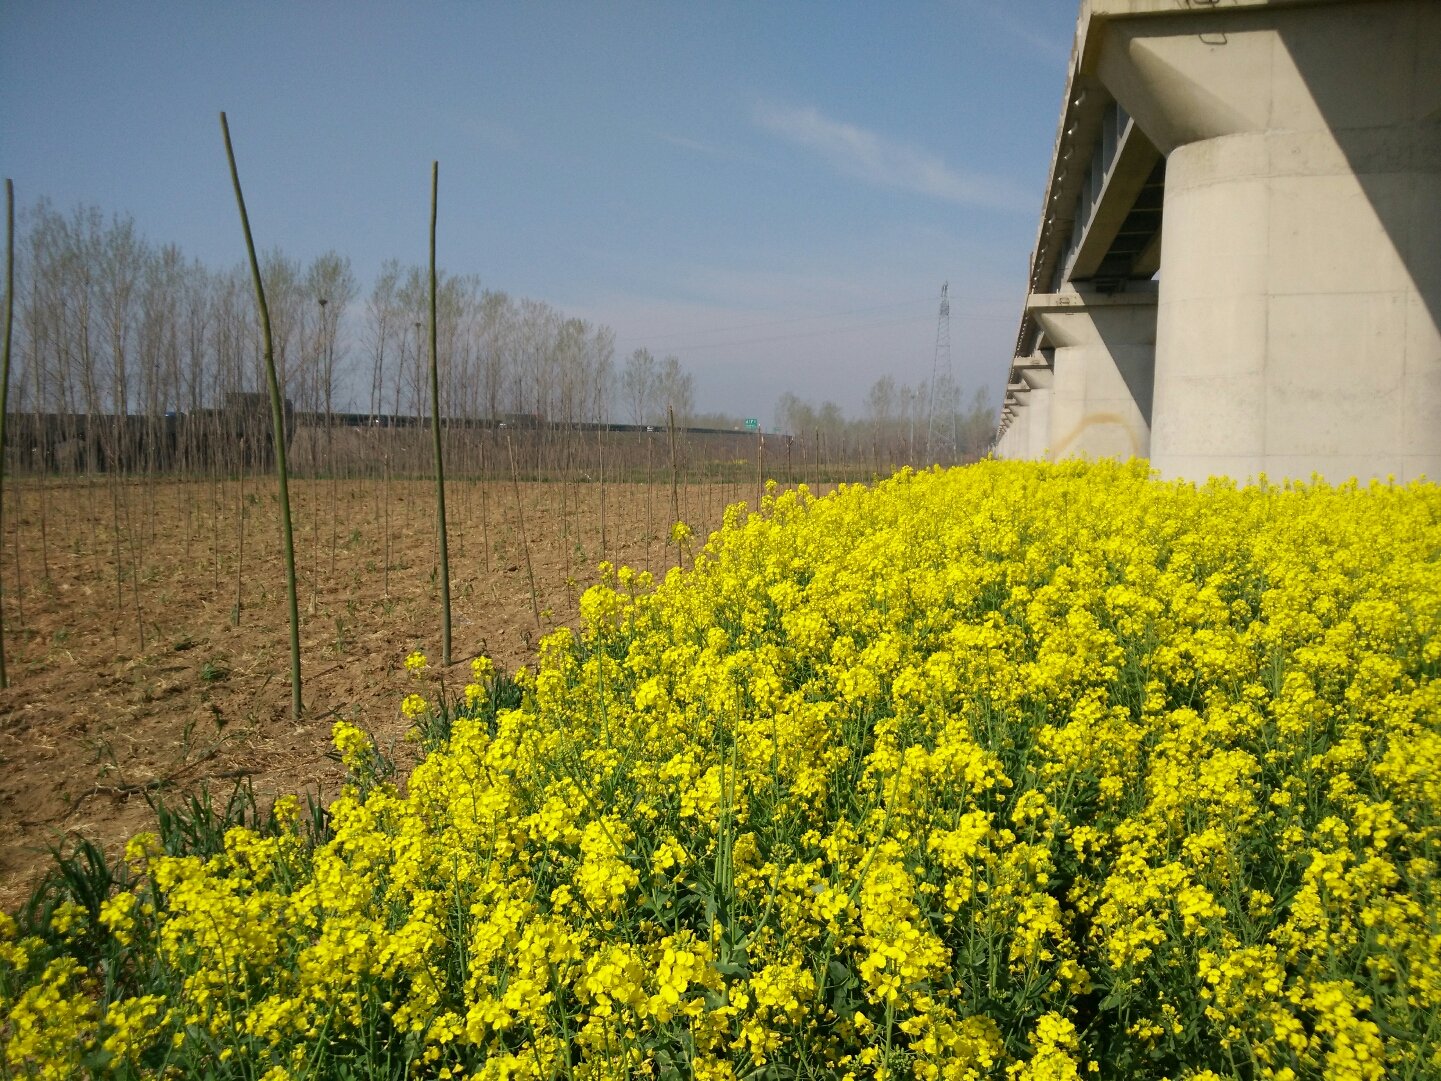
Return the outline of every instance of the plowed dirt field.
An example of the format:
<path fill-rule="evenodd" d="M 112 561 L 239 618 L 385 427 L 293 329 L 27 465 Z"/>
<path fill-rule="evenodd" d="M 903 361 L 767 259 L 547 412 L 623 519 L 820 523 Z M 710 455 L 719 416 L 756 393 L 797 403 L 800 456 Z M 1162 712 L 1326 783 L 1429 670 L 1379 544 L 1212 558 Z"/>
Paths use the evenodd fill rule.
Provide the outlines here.
<path fill-rule="evenodd" d="M 465 683 L 470 659 L 483 651 L 509 670 L 532 659 L 539 635 L 576 619 L 576 602 L 603 558 L 662 574 L 678 557 L 667 541 L 674 502 L 700 542 L 719 525 L 726 502 L 754 496 L 754 485 L 646 485 L 606 484 L 591 483 L 461 482 L 447 485 L 454 643 L 450 670 L 440 667 L 440 598 L 433 488 L 429 481 L 292 481 L 291 490 L 298 569 L 305 714 L 298 724 L 291 717 L 285 584 L 275 480 L 119 482 L 103 477 L 62 483 L 7 480 L 3 543 L 4 633 L 10 688 L 0 692 L 0 908 L 12 910 L 23 901 L 54 846 L 79 833 L 112 849 L 154 820 L 153 801 L 172 803 L 204 786 L 223 801 L 237 783 L 251 783 L 262 806 L 283 792 L 337 794 L 342 773 L 328 754 L 331 724 L 341 716 L 369 728 L 404 768 L 414 762 L 398 701 L 413 685 L 401 662 L 415 648 L 432 658 L 421 689 L 434 696 L 442 679 L 452 694 Z"/>

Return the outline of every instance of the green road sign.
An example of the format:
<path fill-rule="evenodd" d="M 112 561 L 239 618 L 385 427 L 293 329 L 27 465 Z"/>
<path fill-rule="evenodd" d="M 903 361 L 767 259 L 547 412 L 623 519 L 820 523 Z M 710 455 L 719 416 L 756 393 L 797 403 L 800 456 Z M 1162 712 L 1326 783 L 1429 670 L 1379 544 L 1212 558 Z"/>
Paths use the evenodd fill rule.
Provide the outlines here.
<path fill-rule="evenodd" d="M 760 426 L 758 418 L 746 418 L 744 422 L 746 430 L 751 431 L 758 431 Z"/>

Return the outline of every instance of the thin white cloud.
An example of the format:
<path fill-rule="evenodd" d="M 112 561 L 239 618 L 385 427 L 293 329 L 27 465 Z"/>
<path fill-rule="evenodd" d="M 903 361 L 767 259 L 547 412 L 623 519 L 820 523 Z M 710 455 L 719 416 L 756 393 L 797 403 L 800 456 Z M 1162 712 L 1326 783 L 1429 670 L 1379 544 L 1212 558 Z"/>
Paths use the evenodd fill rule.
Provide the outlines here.
<path fill-rule="evenodd" d="M 676 147 L 716 158 L 730 158 L 734 156 L 732 153 L 712 144 L 682 136 L 659 132 L 658 137 L 663 141 Z"/>
<path fill-rule="evenodd" d="M 1014 8 L 1014 0 L 962 0 L 960 6 L 970 13 L 979 15 L 1047 59 L 1065 65 L 1070 57 L 1070 45 L 1035 29 L 1037 24 L 1045 25 L 1049 22 L 1041 12 L 1028 12 L 1029 17 L 1016 16 Z"/>
<path fill-rule="evenodd" d="M 756 122 L 771 133 L 819 154 L 840 172 L 874 185 L 918 193 L 958 203 L 996 209 L 1025 211 L 1032 209 L 997 180 L 956 170 L 930 152 L 889 139 L 875 132 L 825 116 L 815 107 L 791 107 L 763 104 L 756 108 Z"/>

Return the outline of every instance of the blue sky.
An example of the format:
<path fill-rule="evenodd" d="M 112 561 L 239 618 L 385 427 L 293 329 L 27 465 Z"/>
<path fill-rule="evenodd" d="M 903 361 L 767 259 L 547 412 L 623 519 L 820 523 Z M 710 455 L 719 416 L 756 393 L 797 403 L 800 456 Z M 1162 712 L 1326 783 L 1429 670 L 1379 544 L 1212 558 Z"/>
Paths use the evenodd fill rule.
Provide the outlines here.
<path fill-rule="evenodd" d="M 0 174 L 14 178 L 21 208 L 43 195 L 63 210 L 81 203 L 132 215 L 146 236 L 219 268 L 244 255 L 217 120 L 227 110 L 256 241 L 304 261 L 332 248 L 350 257 L 364 293 L 383 259 L 426 260 L 430 160 L 440 160 L 439 260 L 447 269 L 615 328 L 618 360 L 637 346 L 677 355 L 696 378 L 698 407 L 767 418 L 783 390 L 859 413 L 867 387 L 883 373 L 910 384 L 930 376 L 941 281 L 951 282 L 953 366 L 964 386 L 988 385 L 998 399 L 1015 334 L 1062 95 L 1077 0 L 953 0 L 935 3 L 518 4 L 9 2 L 0 7 Z"/>

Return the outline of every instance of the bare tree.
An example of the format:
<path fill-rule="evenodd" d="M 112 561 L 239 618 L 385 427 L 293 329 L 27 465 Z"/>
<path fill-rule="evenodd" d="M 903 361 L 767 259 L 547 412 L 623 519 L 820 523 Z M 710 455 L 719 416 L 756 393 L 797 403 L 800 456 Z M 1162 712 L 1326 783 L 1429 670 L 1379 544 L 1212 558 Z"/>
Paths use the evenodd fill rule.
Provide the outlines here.
<path fill-rule="evenodd" d="M 316 382 L 318 403 L 326 414 L 328 430 L 335 405 L 334 399 L 337 381 L 337 363 L 344 364 L 345 348 L 338 334 L 349 306 L 357 296 L 358 288 L 348 259 L 330 251 L 316 258 L 308 268 L 305 277 L 305 290 L 318 307 L 314 353 L 317 360 Z"/>
<path fill-rule="evenodd" d="M 688 425 L 690 416 L 694 410 L 693 376 L 681 368 L 678 358 L 669 354 L 661 364 L 657 380 L 657 407 L 660 411 L 674 416 L 676 424 L 683 426 Z"/>
<path fill-rule="evenodd" d="M 383 401 L 387 362 L 394 363 L 399 327 L 397 292 L 400 270 L 398 261 L 392 259 L 385 262 L 368 298 L 366 308 L 367 343 L 370 351 L 371 364 L 370 395 L 370 416 L 377 419 L 384 410 Z"/>
<path fill-rule="evenodd" d="M 891 375 L 884 375 L 876 380 L 869 389 L 866 398 L 866 407 L 867 417 L 871 424 L 874 438 L 880 439 L 888 429 L 892 421 L 896 403 L 896 383 Z"/>
<path fill-rule="evenodd" d="M 312 302 L 305 287 L 299 264 L 277 249 L 271 249 L 262 259 L 261 272 L 269 308 L 276 372 L 282 398 L 293 400 L 305 408 L 315 408 L 314 357 L 307 355 L 307 331 L 313 316 L 310 310 Z M 257 356 L 254 385 L 258 388 L 265 385 L 262 357 Z"/>
<path fill-rule="evenodd" d="M 505 293 L 486 291 L 480 299 L 478 322 L 476 329 L 479 365 L 481 369 L 479 378 L 483 415 L 493 421 L 500 416 L 502 396 L 510 368 L 515 314 L 513 303 Z"/>
<path fill-rule="evenodd" d="M 587 344 L 587 377 L 589 385 L 589 419 L 596 423 L 608 423 L 610 418 L 614 375 L 614 333 L 608 326 L 595 327 Z"/>
<path fill-rule="evenodd" d="M 646 424 L 652 412 L 657 386 L 658 375 L 654 358 L 649 351 L 639 347 L 628 357 L 620 378 L 621 392 L 632 423 L 638 425 Z"/>
<path fill-rule="evenodd" d="M 983 386 L 975 388 L 968 409 L 959 419 L 957 439 L 957 454 L 963 460 L 978 460 L 984 456 L 988 448 L 997 423 L 996 411 L 990 388 Z"/>

